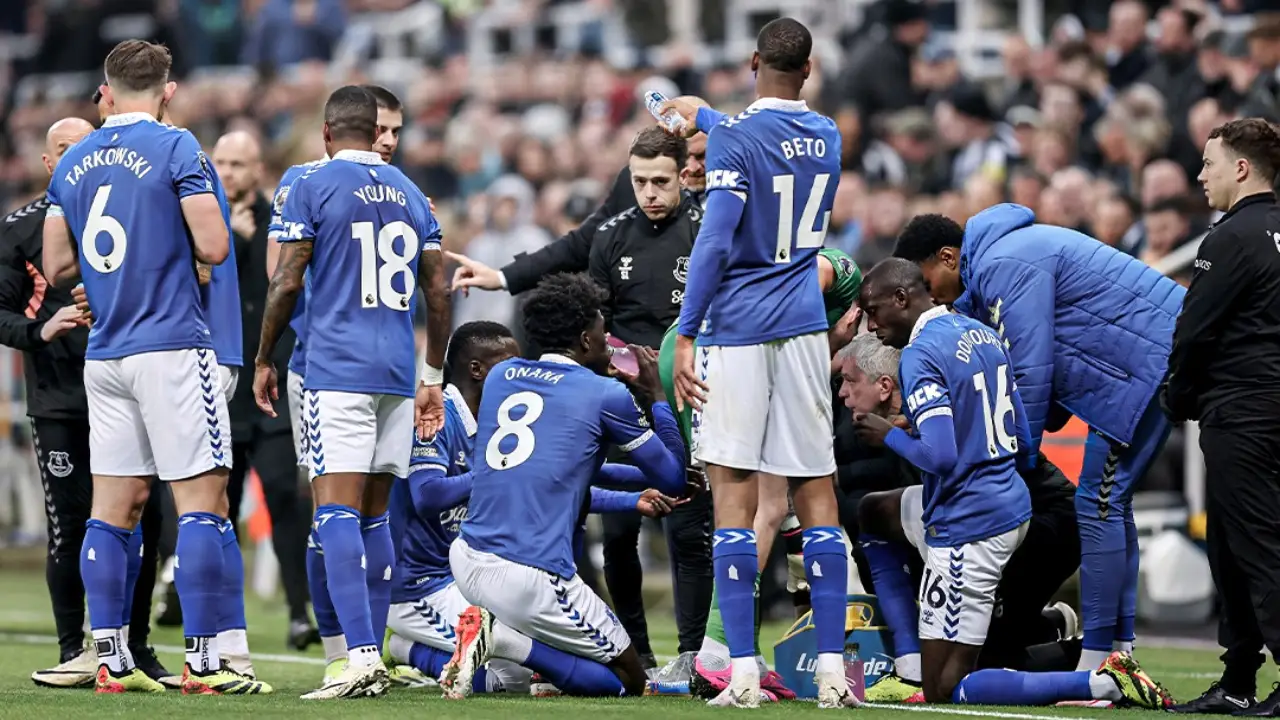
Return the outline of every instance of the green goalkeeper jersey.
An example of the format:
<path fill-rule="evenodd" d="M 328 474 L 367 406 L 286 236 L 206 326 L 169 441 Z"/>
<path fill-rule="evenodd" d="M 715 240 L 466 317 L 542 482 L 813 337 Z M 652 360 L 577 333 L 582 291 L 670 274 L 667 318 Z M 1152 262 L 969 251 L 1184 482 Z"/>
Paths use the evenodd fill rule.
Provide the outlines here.
<path fill-rule="evenodd" d="M 829 326 L 833 325 L 852 307 L 858 296 L 862 280 L 860 269 L 846 253 L 837 249 L 823 248 L 819 254 L 827 259 L 834 269 L 834 281 L 824 292 L 824 301 Z M 674 359 L 678 321 L 665 332 L 659 353 L 659 372 L 665 395 L 675 410 Z M 688 406 L 681 412 L 677 413 L 677 419 L 687 448 L 691 446 L 692 410 Z"/>

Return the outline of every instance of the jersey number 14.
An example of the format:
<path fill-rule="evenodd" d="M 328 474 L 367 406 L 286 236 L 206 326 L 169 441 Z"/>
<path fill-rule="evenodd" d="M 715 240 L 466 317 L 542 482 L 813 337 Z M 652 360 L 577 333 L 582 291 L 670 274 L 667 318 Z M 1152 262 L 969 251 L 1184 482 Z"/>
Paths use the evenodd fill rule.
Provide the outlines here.
<path fill-rule="evenodd" d="M 814 229 L 830 177 L 826 172 L 814 176 L 798 226 L 793 222 L 795 189 L 795 175 L 789 174 L 772 176 L 773 193 L 779 196 L 777 239 L 775 254 L 775 264 L 790 263 L 793 253 L 792 245 L 794 232 L 796 250 L 822 248 L 829 227 L 830 211 L 823 215 L 821 230 Z"/>
<path fill-rule="evenodd" d="M 411 265 L 418 255 L 420 242 L 416 231 L 406 222 L 397 220 L 387 224 L 375 232 L 374 222 L 352 222 L 351 230 L 353 238 L 360 242 L 361 257 L 360 268 L 360 296 L 362 308 L 375 308 L 380 305 L 396 311 L 408 311 L 415 291 L 416 281 Z M 401 275 L 403 290 L 396 290 L 392 280 L 397 275 Z M 400 249 L 396 250 L 396 240 L 403 238 Z"/>

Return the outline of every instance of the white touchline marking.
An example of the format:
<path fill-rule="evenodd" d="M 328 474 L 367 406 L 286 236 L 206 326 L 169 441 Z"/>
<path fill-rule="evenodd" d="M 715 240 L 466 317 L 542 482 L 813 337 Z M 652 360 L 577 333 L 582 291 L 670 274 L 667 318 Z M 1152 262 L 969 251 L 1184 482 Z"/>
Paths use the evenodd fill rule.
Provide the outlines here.
<path fill-rule="evenodd" d="M 949 707 L 935 707 L 911 705 L 899 705 L 866 703 L 863 707 L 868 708 L 899 711 L 993 718 L 1003 718 L 1011 720 L 1041 720 L 1045 718 L 1053 718 L 1057 720 L 1098 720 L 1098 716 L 1087 717 L 1081 716 L 1063 716 L 1055 714 L 1038 714 L 1014 713 L 971 710 Z"/>
<path fill-rule="evenodd" d="M 255 662 L 272 662 L 293 664 L 325 666 L 325 659 L 300 655 L 287 655 L 252 652 L 251 659 Z M 0 642 L 6 642 L 36 645 L 56 644 L 58 639 L 54 636 L 33 634 L 7 633 L 0 633 Z M 183 647 L 164 645 L 153 645 L 154 649 L 159 652 L 182 655 L 185 651 Z"/>

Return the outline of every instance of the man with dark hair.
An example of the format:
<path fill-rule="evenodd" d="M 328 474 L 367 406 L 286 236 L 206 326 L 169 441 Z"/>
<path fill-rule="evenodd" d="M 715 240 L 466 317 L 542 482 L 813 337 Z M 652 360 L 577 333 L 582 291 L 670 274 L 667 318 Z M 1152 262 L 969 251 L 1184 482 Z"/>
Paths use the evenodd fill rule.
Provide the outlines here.
<path fill-rule="evenodd" d="M 920 470 L 924 484 L 865 496 L 858 517 L 869 560 L 874 560 L 868 538 L 914 545 L 924 561 L 918 621 L 923 694 L 925 702 L 1006 705 L 1045 705 L 1057 702 L 1101 699 L 1160 709 L 1171 703 L 1166 693 L 1143 672 L 1129 654 L 1115 651 L 1094 671 L 1043 673 L 974 669 L 986 639 L 1003 570 L 1026 537 L 1032 512 L 1029 492 L 1018 471 L 1033 467 L 1035 458 L 1018 386 L 1013 382 L 1010 358 L 1000 337 L 976 321 L 934 305 L 918 268 L 910 261 L 890 257 L 867 273 L 858 299 L 869 329 L 886 345 L 903 350 L 898 371 L 910 432 L 877 414 L 856 414 L 858 435 L 866 444 L 885 446 Z M 877 583 L 894 569 L 871 564 Z"/>
<path fill-rule="evenodd" d="M 1091 427 L 1075 501 L 1081 542 L 1081 601 L 1084 635 L 1079 670 L 1096 668 L 1115 650 L 1132 651 L 1137 597 L 1139 550 L 1131 503 L 1134 490 L 1163 445 L 1170 427 L 1159 406 L 1157 390 L 1165 376 L 1174 320 L 1185 290 L 1142 262 L 1076 231 L 1035 223 L 1034 212 L 1020 205 L 1000 204 L 976 214 L 963 228 L 939 214 L 914 217 L 900 235 L 895 254 L 920 266 L 933 299 L 998 331 L 1014 363 L 1014 380 L 1024 399 L 1033 451 L 1038 451 L 1044 431 L 1060 428 L 1074 413 Z"/>
<path fill-rule="evenodd" d="M 406 476 L 414 425 L 424 438 L 436 432 L 443 423 L 442 369 L 448 326 L 448 296 L 439 259 L 441 232 L 424 195 L 399 171 L 370 150 L 377 134 L 377 106 L 372 93 L 353 85 L 335 90 L 325 105 L 324 141 L 331 160 L 310 169 L 292 184 L 283 211 L 283 248 L 269 288 L 255 370 L 254 394 L 261 409 L 272 416 L 277 380 L 271 355 L 294 310 L 304 277 L 323 302 L 310 307 L 307 321 L 309 349 L 305 390 L 311 472 L 316 506 L 315 535 L 323 552 L 326 582 L 348 650 L 347 667 L 304 698 L 323 699 L 383 694 L 389 683 L 380 652 L 390 600 L 395 551 L 386 513 L 393 478 Z M 428 329 L 427 360 L 420 382 L 414 379 L 415 351 L 412 310 L 418 279 L 423 281 L 431 323 Z"/>
<path fill-rule="evenodd" d="M 60 662 L 56 666 L 31 673 L 35 684 L 48 687 L 91 687 L 98 664 L 94 645 L 84 643 L 85 593 L 78 559 L 92 505 L 88 423 L 83 377 L 85 347 L 88 333 L 82 314 L 66 291 L 48 284 L 42 272 L 42 229 L 49 201 L 44 197 L 10 213 L 0 225 L 0 343 L 24 352 L 27 406 L 32 440 L 44 490 L 48 527 L 47 581 L 60 650 Z M 47 132 L 42 162 L 50 175 L 65 152 L 93 131 L 93 126 L 79 118 L 67 118 L 54 123 Z M 177 681 L 177 677 L 162 668 L 145 644 L 151 585 L 145 586 L 135 596 L 142 599 L 139 616 L 145 621 L 131 627 L 128 637 L 138 667 L 154 679 Z M 129 542 L 136 548 L 143 540 L 136 529 Z M 139 603 L 127 602 L 130 614 Z M 135 597 L 126 586 L 126 600 Z M 152 557 L 152 580 L 156 560 Z"/>
<path fill-rule="evenodd" d="M 790 478 L 795 511 L 803 526 L 805 559 L 817 636 L 816 680 L 819 706 L 830 708 L 856 705 L 843 674 L 845 587 L 848 553 L 842 539 L 831 475 L 835 472 L 828 323 L 821 289 L 813 270 L 826 233 L 840 173 L 840 136 L 832 120 L 809 110 L 800 95 L 810 70 L 811 35 L 802 23 L 780 17 L 762 27 L 751 62 L 758 98 L 745 112 L 730 118 L 706 109 L 682 112 L 688 131 L 708 129 L 707 211 L 690 261 L 689 282 L 681 312 L 673 366 L 678 406 L 690 405 L 700 412 L 693 458 L 706 464 L 715 504 L 716 529 L 714 544 L 716 587 L 731 658 L 732 680 L 712 705 L 756 707 L 762 696 L 754 646 L 754 592 L 759 556 L 754 526 L 761 473 Z M 709 388 L 716 394 L 704 403 Z M 696 369 L 694 339 L 698 339 Z"/>
<path fill-rule="evenodd" d="M 469 605 L 453 579 L 448 553 L 466 515 L 474 477 L 470 463 L 486 378 L 497 364 L 520 355 L 520 348 L 508 327 L 487 320 L 462 324 L 450 339 L 446 362 L 450 380 L 445 389 L 446 419 L 443 429 L 428 441 L 416 437 L 408 477 L 396 484 L 392 501 L 392 525 L 398 557 L 385 656 L 410 665 L 422 680 L 439 678 L 456 648 L 457 622 Z M 591 487 L 589 511 L 661 517 L 676 502 L 653 489 L 642 492 L 620 492 Z M 530 688 L 531 671 L 496 657 L 472 677 L 472 692 L 520 692 L 532 689 L 537 694 L 549 693 L 548 688 Z M 596 480 L 606 479 L 616 468 L 606 464 Z M 581 543 L 581 526 L 574 541 Z"/>
<path fill-rule="evenodd" d="M 606 446 L 614 443 L 628 453 L 637 466 L 616 466 L 612 484 L 649 485 L 674 496 L 685 488 L 684 446 L 672 411 L 664 398 L 654 351 L 632 344 L 638 367 L 635 396 L 623 384 L 607 377 L 610 359 L 602 310 L 603 292 L 587 276 L 558 274 L 543 281 L 529 296 L 523 307 L 526 334 L 546 353 L 537 361 L 514 358 L 492 369 L 479 407 L 468 516 L 450 550 L 450 566 L 459 590 L 472 605 L 458 621 L 456 650 L 440 679 L 448 698 L 469 696 L 475 672 L 491 658 L 502 658 L 533 669 L 565 694 L 608 697 L 643 694 L 646 677 L 635 648 L 617 618 L 576 573 L 574 543 L 591 485 L 602 469 Z"/>
<path fill-rule="evenodd" d="M 403 124 L 403 107 L 400 100 L 391 92 L 382 86 L 367 84 L 359 86 L 372 94 L 376 101 L 378 109 L 377 128 L 377 138 L 374 143 L 373 150 L 381 155 L 385 163 L 390 163 L 397 149 Z"/>
<path fill-rule="evenodd" d="M 623 168 L 600 206 L 578 228 L 532 254 L 519 253 L 513 261 L 499 270 L 462 255 L 448 253 L 449 258 L 459 263 L 453 278 L 453 287 L 465 289 L 505 290 L 515 295 L 534 287 L 542 277 L 559 272 L 586 272 L 589 268 L 591 249 L 596 230 L 610 218 L 633 206 L 635 196 L 631 183 L 629 168 Z M 705 203 L 705 170 L 706 136 L 695 130 L 693 135 L 686 136 L 688 148 L 680 177 L 682 186 L 697 197 L 700 203 Z M 706 106 L 705 100 L 692 96 L 677 98 L 696 107 Z"/>
<path fill-rule="evenodd" d="M 1280 214 L 1273 189 L 1280 166 L 1280 131 L 1262 118 L 1234 120 L 1213 130 L 1203 153 L 1203 170 L 1198 174 L 1211 207 L 1226 213 L 1200 245 L 1192 281 L 1176 325 L 1163 400 L 1172 421 L 1198 420 L 1206 468 L 1208 557 L 1221 603 L 1218 640 L 1224 649 L 1222 677 L 1200 697 L 1173 710 L 1191 713 L 1224 713 L 1269 717 L 1280 715 L 1280 689 L 1259 703 L 1255 698 L 1257 671 L 1264 661 L 1260 651 L 1264 646 L 1280 659 L 1280 619 L 1274 599 L 1280 595 L 1280 536 L 1274 520 L 1280 515 L 1280 470 L 1275 450 L 1280 444 L 1280 252 Z"/>
<path fill-rule="evenodd" d="M 157 122 L 177 86 L 168 80 L 169 54 L 164 47 L 132 39 L 116 46 L 106 59 L 106 99 L 115 112 L 98 131 L 68 151 L 49 189 L 50 206 L 44 226 L 44 268 L 55 285 L 79 276 L 83 261 L 86 292 L 94 306 L 95 326 L 86 352 L 85 383 L 91 424 L 90 457 L 94 478 L 94 514 L 86 531 L 81 565 L 100 664 L 97 680 L 98 692 L 162 691 L 164 687 L 139 672 L 124 643 L 122 616 L 128 578 L 140 564 L 127 545 L 155 476 L 169 483 L 179 515 L 178 550 L 183 559 L 177 573 L 187 650 L 182 685 L 184 694 L 258 694 L 272 690 L 222 662 L 217 637 L 229 600 L 224 591 L 240 551 L 228 545 L 225 511 L 230 429 L 196 267 L 222 264 L 231 252 L 221 183 L 192 134 Z"/>
<path fill-rule="evenodd" d="M 307 544 L 306 558 L 308 583 L 317 626 L 327 662 L 324 675 L 326 682 L 336 677 L 346 665 L 348 649 L 327 587 L 324 560 L 314 530 Z M 299 467 L 304 470 L 309 467 L 306 432 L 303 426 L 303 400 L 306 366 L 306 341 L 305 299 L 300 297 L 289 325 L 296 335 L 288 365 L 287 379 L 288 405 Z M 292 184 L 298 177 L 329 160 L 327 155 L 322 159 L 290 167 L 282 176 L 273 199 L 266 260 L 268 275 L 274 274 L 281 245 L 277 241 L 284 231 L 282 213 Z M 398 99 L 383 87 L 366 85 L 359 87 L 372 95 L 377 105 L 378 138 L 372 149 L 379 152 L 385 163 L 394 153 L 398 143 L 399 111 L 401 105 Z M 428 329 L 432 342 L 445 346 L 450 323 L 446 317 L 442 322 L 439 314 L 432 314 Z M 433 266 L 442 261 L 437 253 L 425 253 L 422 258 Z M 389 668 L 391 683 L 401 683 L 400 668 Z M 428 304 L 429 313 L 448 312 L 433 306 Z"/>
<path fill-rule="evenodd" d="M 600 225 L 591 243 L 590 277 L 606 291 L 603 310 L 607 331 L 624 342 L 658 349 L 664 332 L 678 316 L 683 297 L 689 258 L 702 216 L 701 204 L 693 194 L 682 191 L 681 182 L 687 151 L 686 141 L 655 126 L 640 131 L 631 144 L 628 168 L 636 204 Z M 664 524 L 671 558 L 680 654 L 695 652 L 703 635 L 711 594 L 710 503 L 704 494 L 680 506 Z M 643 573 L 637 548 L 642 518 L 633 514 L 611 514 L 602 518 L 604 541 L 604 577 L 613 605 L 647 669 L 657 666 L 650 644 L 642 594 Z"/>

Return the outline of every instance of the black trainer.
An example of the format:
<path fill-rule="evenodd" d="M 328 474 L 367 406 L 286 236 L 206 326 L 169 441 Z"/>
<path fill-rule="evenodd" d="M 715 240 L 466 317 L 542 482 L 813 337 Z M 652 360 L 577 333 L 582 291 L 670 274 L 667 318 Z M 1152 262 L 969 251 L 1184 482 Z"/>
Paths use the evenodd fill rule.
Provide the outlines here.
<path fill-rule="evenodd" d="M 1169 708 L 1170 712 L 1182 714 L 1213 714 L 1228 715 L 1239 714 L 1243 711 L 1249 711 L 1259 705 L 1254 697 L 1231 695 L 1222 688 L 1219 682 L 1214 682 L 1202 695 L 1188 702 L 1175 705 Z"/>
<path fill-rule="evenodd" d="M 181 677 L 173 674 L 160 663 L 153 648 L 149 646 L 130 647 L 130 652 L 133 656 L 136 667 L 141 670 L 149 677 L 168 688 L 181 688 Z"/>
<path fill-rule="evenodd" d="M 287 645 L 298 651 L 305 651 L 310 645 L 320 644 L 321 640 L 317 629 L 308 619 L 295 619 L 290 622 Z"/>
<path fill-rule="evenodd" d="M 1265 699 L 1257 703 L 1252 707 L 1248 709 L 1242 709 L 1232 714 L 1237 716 L 1260 717 L 1280 717 L 1280 681 L 1273 684 L 1271 694 Z"/>

